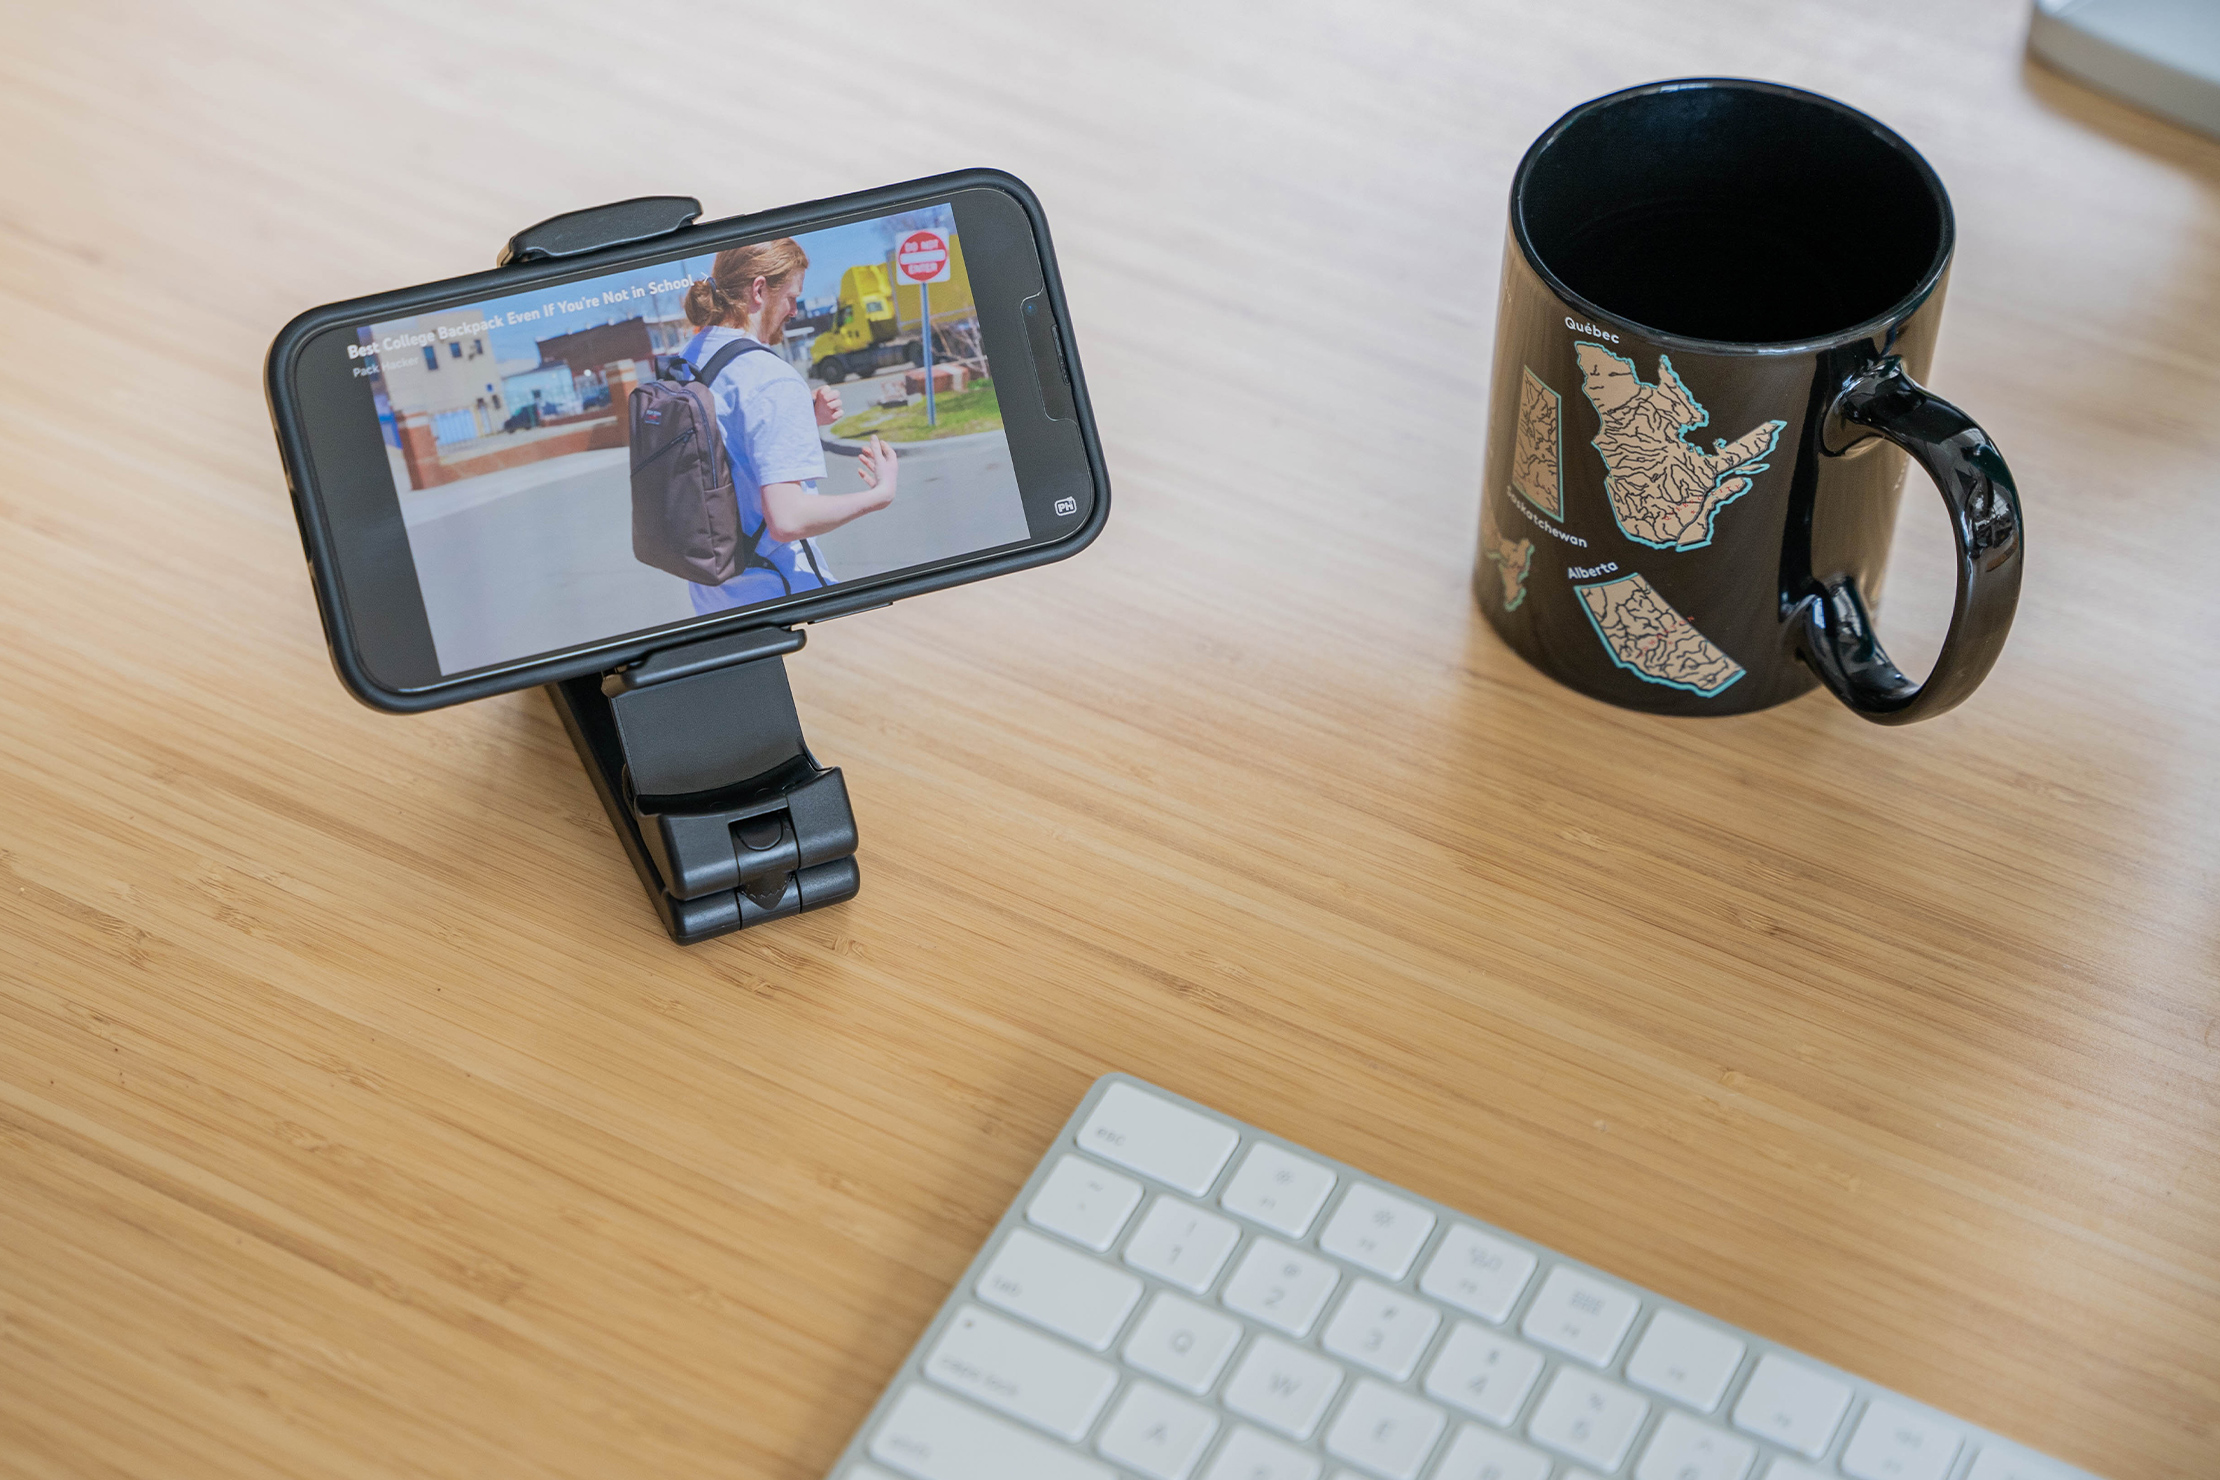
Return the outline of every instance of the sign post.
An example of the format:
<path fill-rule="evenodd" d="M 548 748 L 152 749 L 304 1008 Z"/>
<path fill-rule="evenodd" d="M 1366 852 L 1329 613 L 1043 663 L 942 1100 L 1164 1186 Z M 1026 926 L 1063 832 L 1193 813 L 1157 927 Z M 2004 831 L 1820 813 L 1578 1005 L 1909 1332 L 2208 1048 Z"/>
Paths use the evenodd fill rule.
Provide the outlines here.
<path fill-rule="evenodd" d="M 921 229 L 907 234 L 896 247 L 896 268 L 900 279 L 918 285 L 920 294 L 920 313 L 924 338 L 923 368 L 929 427 L 937 427 L 937 406 L 935 400 L 933 366 L 933 327 L 930 310 L 929 287 L 931 283 L 947 281 L 951 275 L 951 254 L 947 239 L 937 231 Z"/>

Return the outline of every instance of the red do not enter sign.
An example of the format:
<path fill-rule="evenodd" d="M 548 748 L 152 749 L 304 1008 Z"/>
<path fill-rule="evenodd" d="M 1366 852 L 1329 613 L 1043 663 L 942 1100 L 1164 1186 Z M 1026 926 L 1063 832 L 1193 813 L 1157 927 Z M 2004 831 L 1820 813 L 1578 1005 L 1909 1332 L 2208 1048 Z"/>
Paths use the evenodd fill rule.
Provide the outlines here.
<path fill-rule="evenodd" d="M 923 284 L 945 281 L 950 277 L 950 253 L 947 239 L 940 233 L 929 230 L 918 230 L 905 235 L 896 246 L 896 270 L 905 282 Z"/>

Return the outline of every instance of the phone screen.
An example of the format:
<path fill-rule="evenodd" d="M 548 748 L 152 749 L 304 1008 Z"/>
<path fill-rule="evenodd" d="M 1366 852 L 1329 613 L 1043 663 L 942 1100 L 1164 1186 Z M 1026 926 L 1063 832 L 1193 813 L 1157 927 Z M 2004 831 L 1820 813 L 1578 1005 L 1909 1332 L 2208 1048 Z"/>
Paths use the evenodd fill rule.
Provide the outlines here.
<path fill-rule="evenodd" d="M 997 369 L 986 353 L 962 236 L 947 202 L 360 326 L 349 352 L 376 420 L 440 673 L 457 675 L 628 633 L 749 609 L 804 593 L 1023 542 L 1030 532 L 1001 415 Z M 711 560 L 689 577 L 636 556 L 630 436 L 629 398 L 644 382 L 685 377 L 734 344 L 742 347 L 709 388 L 738 508 L 738 543 L 726 581 Z M 782 540 L 779 515 L 797 510 L 813 532 Z M 664 461 L 705 465 L 665 442 Z"/>
<path fill-rule="evenodd" d="M 305 455 L 289 454 L 319 583 L 343 677 L 371 703 L 410 709 L 539 681 L 594 654 L 624 661 L 667 633 L 730 628 L 739 617 L 798 622 L 1069 551 L 1094 530 L 1098 480 L 1046 285 L 1042 238 L 1011 191 L 985 187 L 923 194 L 923 183 L 862 197 L 878 209 L 792 207 L 725 230 L 699 226 L 663 253 L 646 244 L 595 270 L 550 263 L 392 295 L 352 316 L 321 309 L 283 336 L 273 357 L 273 403 L 301 429 Z M 702 542 L 685 520 L 729 474 L 724 533 Z M 709 408 L 671 406 L 676 390 L 710 369 Z M 656 425 L 664 413 L 700 434 L 690 442 Z"/>

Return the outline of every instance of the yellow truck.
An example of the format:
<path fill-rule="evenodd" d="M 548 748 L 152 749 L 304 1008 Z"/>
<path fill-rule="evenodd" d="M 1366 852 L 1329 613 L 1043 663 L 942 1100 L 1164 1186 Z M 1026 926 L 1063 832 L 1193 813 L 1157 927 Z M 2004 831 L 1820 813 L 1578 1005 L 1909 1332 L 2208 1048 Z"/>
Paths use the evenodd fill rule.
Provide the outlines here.
<path fill-rule="evenodd" d="M 897 284 L 891 253 L 886 261 L 851 266 L 842 275 L 837 299 L 831 312 L 807 323 L 817 331 L 810 344 L 812 373 L 828 384 L 838 384 L 853 376 L 870 376 L 898 366 L 918 366 L 924 362 L 918 285 Z M 930 308 L 936 329 L 977 315 L 959 237 L 950 236 L 950 279 L 930 286 Z M 936 343 L 936 354 L 944 352 L 944 341 Z"/>

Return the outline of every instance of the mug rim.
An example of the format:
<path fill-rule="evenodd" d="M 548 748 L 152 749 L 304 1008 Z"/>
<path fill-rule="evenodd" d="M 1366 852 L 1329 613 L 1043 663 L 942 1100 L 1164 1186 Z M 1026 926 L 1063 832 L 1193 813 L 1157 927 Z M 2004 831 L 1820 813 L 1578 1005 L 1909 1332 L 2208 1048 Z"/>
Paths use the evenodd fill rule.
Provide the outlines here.
<path fill-rule="evenodd" d="M 1682 77 L 1637 85 L 1594 98 L 1567 111 L 1539 135 L 1523 154 L 1510 188 L 1511 233 L 1527 265 L 1560 299 L 1592 316 L 1626 325 L 1646 339 L 1666 347 L 1714 355 L 1789 355 L 1813 352 L 1875 337 L 1889 325 L 1908 316 L 1932 295 L 1949 270 L 1955 247 L 1955 212 L 1938 174 L 1921 153 L 1897 132 L 1870 115 L 1826 95 L 1785 84 L 1735 77 Z M 1659 330 L 1596 303 L 1568 287 L 1540 257 L 1528 233 L 1525 218 L 1526 187 L 1542 155 L 1565 132 L 1594 114 L 1637 98 L 1698 89 L 1755 92 L 1816 104 L 1851 121 L 1909 162 L 1939 209 L 1938 244 L 1933 258 L 1913 288 L 1884 311 L 1840 330 L 1793 340 L 1757 341 L 1713 339 Z"/>

